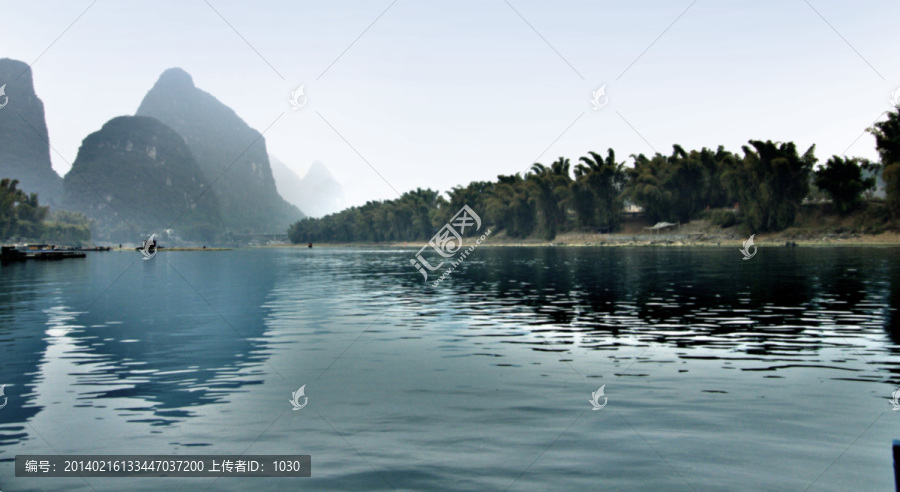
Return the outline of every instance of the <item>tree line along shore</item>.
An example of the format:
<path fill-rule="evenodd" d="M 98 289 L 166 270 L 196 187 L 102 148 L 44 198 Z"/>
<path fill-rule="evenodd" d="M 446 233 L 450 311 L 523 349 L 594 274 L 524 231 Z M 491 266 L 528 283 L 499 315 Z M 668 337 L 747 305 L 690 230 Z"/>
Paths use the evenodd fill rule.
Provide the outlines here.
<path fill-rule="evenodd" d="M 658 235 L 656 241 L 722 241 L 757 233 L 770 238 L 821 242 L 850 240 L 875 235 L 896 243 L 893 233 L 900 230 L 900 105 L 867 130 L 875 137 L 879 161 L 835 155 L 820 164 L 811 147 L 801 154 L 794 143 L 751 140 L 737 154 L 722 147 L 688 151 L 676 143 L 670 155 L 632 155 L 630 165 L 617 159 L 613 148 L 603 155 L 591 151 L 574 164 L 564 156 L 547 166 L 536 162 L 526 174 L 501 175 L 494 181 L 475 181 L 443 193 L 429 189 L 415 189 L 394 200 L 374 201 L 320 218 L 307 218 L 294 223 L 287 232 L 292 243 L 394 243 L 425 242 L 466 204 L 498 233 L 492 241 L 523 244 L 552 242 L 559 236 L 583 244 L 633 236 L 635 242 L 654 242 L 653 238 L 636 237 L 654 233 L 647 226 L 694 224 L 693 236 L 680 238 L 677 230 Z M 883 191 L 875 187 L 883 180 Z"/>

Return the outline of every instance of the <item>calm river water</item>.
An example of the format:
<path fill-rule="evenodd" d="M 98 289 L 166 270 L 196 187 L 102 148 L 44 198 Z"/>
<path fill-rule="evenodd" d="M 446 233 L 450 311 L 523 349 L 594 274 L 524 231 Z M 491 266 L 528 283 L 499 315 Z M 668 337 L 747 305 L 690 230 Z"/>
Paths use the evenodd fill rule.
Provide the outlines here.
<path fill-rule="evenodd" d="M 15 264 L 0 267 L 0 377 L 8 402 L 0 411 L 0 487 L 4 490 L 120 491 L 125 490 L 581 490 L 893 490 L 891 439 L 900 437 L 900 411 L 892 411 L 891 395 L 900 385 L 900 248 L 762 248 L 747 262 L 735 248 L 479 248 L 437 288 L 426 284 L 410 263 L 414 249 L 256 249 L 221 252 L 162 252 L 147 262 L 136 252 L 89 253 L 87 259 Z M 311 454 L 312 478 L 15 478 L 13 456 L 23 454 Z M 292 412 L 291 394 L 304 384 L 308 406 Z M 595 411 L 589 399 L 603 385 L 605 407 Z"/>

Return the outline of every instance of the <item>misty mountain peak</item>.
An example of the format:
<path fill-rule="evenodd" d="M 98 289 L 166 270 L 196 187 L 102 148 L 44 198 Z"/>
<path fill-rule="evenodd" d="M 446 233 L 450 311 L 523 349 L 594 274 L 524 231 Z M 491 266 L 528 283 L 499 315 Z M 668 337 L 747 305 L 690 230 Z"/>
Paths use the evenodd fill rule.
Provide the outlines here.
<path fill-rule="evenodd" d="M 189 73 L 182 69 L 177 67 L 166 69 L 162 74 L 161 74 L 156 84 L 157 87 L 186 88 L 190 89 L 195 87 L 192 77 Z"/>
<path fill-rule="evenodd" d="M 314 162 L 302 179 L 283 162 L 275 158 L 270 158 L 273 173 L 278 191 L 287 201 L 295 205 L 306 214 L 312 217 L 318 217 L 337 212 L 346 208 L 346 200 L 341 186 L 335 179 L 325 164 L 318 160 Z"/>
<path fill-rule="evenodd" d="M 304 179 L 312 182 L 327 181 L 333 181 L 334 177 L 323 162 L 317 160 L 312 163 L 310 168 L 307 172 Z"/>
<path fill-rule="evenodd" d="M 225 226 L 228 230 L 244 232 L 267 232 L 283 230 L 304 215 L 296 208 L 289 204 L 278 195 L 266 150 L 265 138 L 256 130 L 252 128 L 232 109 L 210 94 L 194 86 L 191 76 L 181 68 L 172 68 L 165 71 L 141 103 L 135 115 L 155 118 L 181 135 L 210 186 L 215 186 Z"/>

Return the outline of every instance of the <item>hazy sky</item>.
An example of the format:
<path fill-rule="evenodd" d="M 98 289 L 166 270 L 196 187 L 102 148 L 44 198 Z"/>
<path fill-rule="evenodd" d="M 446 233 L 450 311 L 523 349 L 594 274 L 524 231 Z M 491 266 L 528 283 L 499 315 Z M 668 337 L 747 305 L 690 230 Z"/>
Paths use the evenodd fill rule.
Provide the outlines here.
<path fill-rule="evenodd" d="M 863 133 L 889 106 L 890 94 L 900 86 L 900 31 L 896 28 L 900 5 L 898 1 L 766 0 L 575 1 L 491 0 L 446 2 L 409 0 L 359 1 L 73 1 L 0 1 L 0 56 L 31 62 L 37 91 L 45 106 L 55 169 L 63 175 L 75 159 L 81 140 L 115 116 L 133 114 L 163 69 L 180 66 L 192 75 L 196 85 L 234 109 L 250 125 L 265 134 L 269 152 L 303 175 L 314 160 L 322 160 L 344 186 L 351 204 L 386 198 L 417 187 L 445 190 L 470 182 L 524 171 L 536 160 L 548 164 L 561 155 L 575 160 L 587 151 L 614 148 L 621 160 L 634 153 L 670 153 L 673 142 L 691 148 L 722 145 L 737 152 L 748 139 L 793 140 L 803 150 L 815 142 L 820 162 L 835 153 L 875 158 L 873 137 Z M 289 92 L 304 83 L 308 104 L 300 110 L 291 110 Z M 604 83 L 610 99 L 602 110 L 593 110 L 589 98 Z"/>

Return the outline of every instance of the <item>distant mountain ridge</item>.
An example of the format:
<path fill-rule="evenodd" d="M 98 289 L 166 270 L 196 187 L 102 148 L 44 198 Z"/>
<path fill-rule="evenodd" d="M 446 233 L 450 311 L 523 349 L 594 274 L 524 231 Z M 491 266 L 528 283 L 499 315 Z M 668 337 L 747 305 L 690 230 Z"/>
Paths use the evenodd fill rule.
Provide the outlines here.
<path fill-rule="evenodd" d="M 0 60 L 0 86 L 4 87 L 5 97 L 0 95 L 0 104 L 6 104 L 0 111 L 0 178 L 18 179 L 20 183 L 18 188 L 28 193 L 38 193 L 41 205 L 57 206 L 61 200 L 62 190 L 62 179 L 52 168 L 50 157 L 50 147 L 43 103 L 37 96 L 34 89 L 31 69 L 25 62 L 5 58 Z"/>
<path fill-rule="evenodd" d="M 290 224 L 304 216 L 300 210 L 286 201 L 278 194 L 269 161 L 264 136 L 248 125 L 230 108 L 208 93 L 196 88 L 190 75 L 182 69 L 174 68 L 165 71 L 142 101 L 136 115 L 156 118 L 182 136 L 206 179 L 217 193 L 225 229 L 240 233 L 269 232 L 284 232 Z"/>
<path fill-rule="evenodd" d="M 82 212 L 95 219 L 95 238 L 115 242 L 135 242 L 145 235 L 159 233 L 170 226 L 183 240 L 210 241 L 222 234 L 222 220 L 215 190 L 211 189 L 184 140 L 179 134 L 154 118 L 139 116 L 122 116 L 110 120 L 98 131 L 85 138 L 70 171 L 65 176 L 63 205 L 66 209 Z"/>
<path fill-rule="evenodd" d="M 311 217 L 320 217 L 343 210 L 346 206 L 346 199 L 341 185 L 321 161 L 314 161 L 308 172 L 301 178 L 284 163 L 276 158 L 271 157 L 272 169 L 278 191 L 286 200 L 300 208 L 306 214 Z"/>

